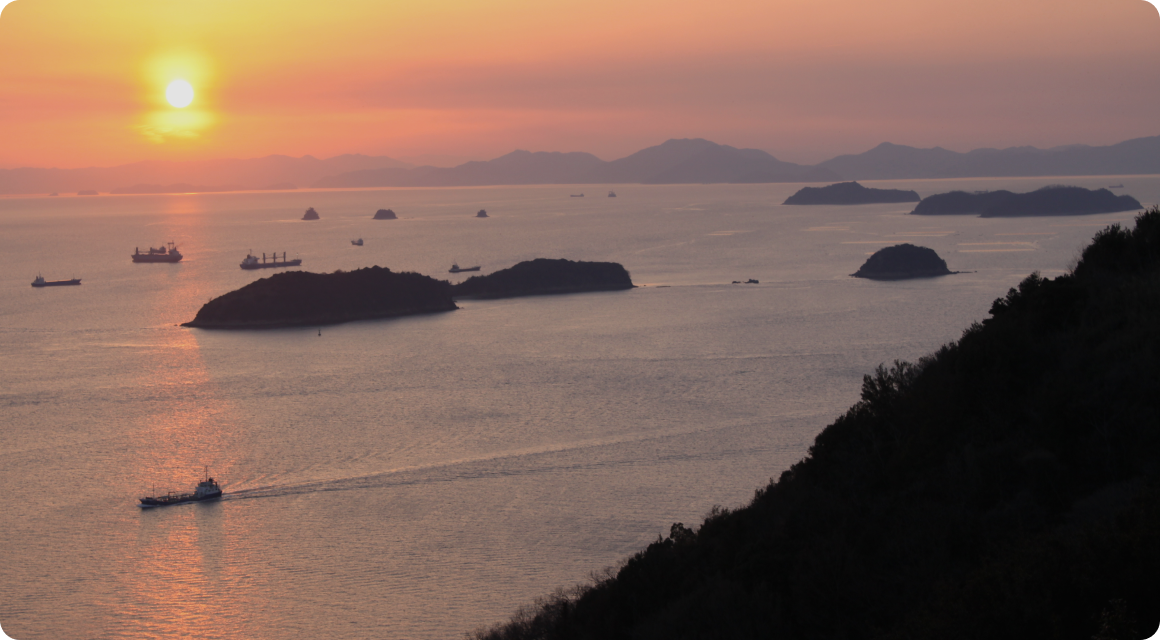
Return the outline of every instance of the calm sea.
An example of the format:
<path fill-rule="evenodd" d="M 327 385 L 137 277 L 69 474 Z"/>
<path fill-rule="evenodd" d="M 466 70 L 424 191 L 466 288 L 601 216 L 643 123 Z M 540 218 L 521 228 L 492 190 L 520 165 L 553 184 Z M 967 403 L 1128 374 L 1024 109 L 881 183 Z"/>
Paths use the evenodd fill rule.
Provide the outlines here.
<path fill-rule="evenodd" d="M 212 195 L 0 198 L 0 608 L 0 626 L 17 640 L 123 639 L 452 638 L 508 617 L 517 607 L 620 562 L 677 523 L 696 524 L 715 505 L 735 507 L 804 454 L 817 433 L 858 399 L 861 377 L 880 363 L 919 357 L 952 340 L 1028 273 L 1062 274 L 1097 230 L 1134 214 L 1031 219 L 908 216 L 911 206 L 790 207 L 779 204 L 801 185 L 622 186 L 611 199 L 602 186 L 326 191 Z M 420 317 L 251 333 L 180 328 L 208 300 L 266 275 L 237 268 L 248 251 L 300 256 L 305 270 L 326 272 L 374 265 L 444 277 L 453 262 L 491 272 L 537 256 L 621 262 L 640 286 L 632 291 L 460 303 L 459 311 Z M 889 284 L 848 278 L 874 250 L 904 241 L 934 248 L 959 275 Z M 866 184 L 918 190 L 923 196 L 953 189 L 1033 189 L 1056 181 L 1095 187 L 1118 184 L 1147 205 L 1160 201 L 1160 176 L 1099 178 L 905 181 Z M 228 492 L 222 501 L 140 511 L 137 496 L 192 488 L 207 467 Z M 180 264 L 133 264 L 130 252 L 172 240 L 186 257 Z M 82 287 L 30 288 L 38 273 L 50 280 L 82 277 Z M 400 220 L 371 221 L 378 208 L 393 208 Z M 298 220 L 310 205 L 320 211 L 320 222 Z"/>

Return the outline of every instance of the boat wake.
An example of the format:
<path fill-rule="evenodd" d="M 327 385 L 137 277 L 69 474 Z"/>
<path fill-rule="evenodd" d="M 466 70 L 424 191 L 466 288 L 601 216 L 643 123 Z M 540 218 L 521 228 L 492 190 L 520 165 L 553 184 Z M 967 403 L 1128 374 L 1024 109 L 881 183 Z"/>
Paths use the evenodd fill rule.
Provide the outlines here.
<path fill-rule="evenodd" d="M 279 484 L 243 488 L 223 493 L 222 501 L 282 497 L 312 493 L 374 489 L 520 476 L 600 469 L 605 470 L 627 466 L 664 464 L 677 460 L 687 462 L 690 456 L 683 447 L 674 447 L 670 454 L 658 453 L 658 449 L 666 449 L 661 443 L 696 433 L 687 431 L 659 433 L 642 437 L 638 434 L 626 437 L 612 438 L 484 456 L 395 469 L 366 475 L 289 484 Z M 656 443 L 649 447 L 649 455 L 645 456 L 634 446 L 649 441 Z M 708 451 L 697 457 L 714 457 L 723 453 L 719 451 Z"/>

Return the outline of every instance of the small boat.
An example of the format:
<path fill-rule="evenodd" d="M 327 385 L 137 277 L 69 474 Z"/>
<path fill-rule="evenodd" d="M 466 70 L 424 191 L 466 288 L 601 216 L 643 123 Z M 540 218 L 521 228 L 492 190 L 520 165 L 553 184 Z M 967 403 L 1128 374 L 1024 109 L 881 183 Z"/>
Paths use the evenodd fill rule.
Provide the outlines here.
<path fill-rule="evenodd" d="M 480 271 L 481 267 L 477 266 L 464 268 L 459 267 L 457 264 L 453 264 L 453 265 L 449 271 L 449 273 L 456 273 L 465 272 Z"/>
<path fill-rule="evenodd" d="M 265 253 L 262 254 L 261 260 L 249 253 L 246 257 L 240 264 L 240 268 L 250 270 L 264 268 L 276 268 L 298 266 L 302 263 L 302 259 L 286 260 L 286 253 L 284 252 L 280 262 L 275 252 L 268 261 Z"/>
<path fill-rule="evenodd" d="M 355 240 L 351 240 L 351 244 L 355 246 L 363 246 L 364 242 L 362 238 L 359 238 Z"/>
<path fill-rule="evenodd" d="M 53 286 L 63 286 L 80 285 L 82 280 L 75 278 L 70 280 L 52 281 L 46 281 L 39 273 L 30 286 L 39 288 Z"/>
<path fill-rule="evenodd" d="M 613 198 L 618 196 L 617 195 L 614 191 L 610 190 L 607 197 Z"/>
<path fill-rule="evenodd" d="M 134 263 L 175 263 L 180 261 L 184 256 L 178 252 L 173 242 L 169 242 L 167 247 L 154 248 L 150 247 L 147 252 L 140 252 L 139 248 L 135 248 L 135 253 L 130 255 Z"/>
<path fill-rule="evenodd" d="M 144 508 L 175 505 L 190 502 L 197 502 L 220 498 L 223 493 L 218 483 L 212 478 L 208 476 L 208 468 L 206 468 L 205 479 L 197 484 L 194 493 L 168 493 L 164 495 L 141 497 L 139 507 Z"/>
<path fill-rule="evenodd" d="M 578 194 L 571 194 L 570 197 L 575 198 L 584 197 L 584 194 L 582 193 Z"/>

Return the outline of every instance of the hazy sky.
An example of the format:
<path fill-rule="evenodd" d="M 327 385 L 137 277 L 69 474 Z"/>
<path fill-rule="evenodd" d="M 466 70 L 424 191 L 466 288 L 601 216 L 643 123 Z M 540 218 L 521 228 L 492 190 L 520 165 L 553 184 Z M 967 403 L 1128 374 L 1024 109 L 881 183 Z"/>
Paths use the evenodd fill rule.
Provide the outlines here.
<path fill-rule="evenodd" d="M 1144 0 L 650 0 L 340 0 L 16 0 L 0 13 L 0 167 L 110 165 L 143 160 L 359 153 L 399 157 L 433 154 L 489 159 L 515 149 L 590 152 L 610 160 L 671 138 L 700 137 L 735 146 L 765 149 L 783 160 L 813 163 L 840 153 L 859 153 L 883 141 L 964 150 L 985 146 L 1104 144 L 1160 133 L 1160 14 Z M 178 77 L 194 85 L 195 102 L 181 110 L 166 103 L 165 86 Z"/>

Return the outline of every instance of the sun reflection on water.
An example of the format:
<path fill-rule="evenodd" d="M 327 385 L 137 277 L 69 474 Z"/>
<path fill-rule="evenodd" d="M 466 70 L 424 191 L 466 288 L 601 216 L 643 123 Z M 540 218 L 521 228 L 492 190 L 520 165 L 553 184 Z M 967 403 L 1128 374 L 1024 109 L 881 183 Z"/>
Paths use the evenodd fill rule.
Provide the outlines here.
<path fill-rule="evenodd" d="M 214 501 L 140 510 L 136 522 L 133 571 L 121 574 L 120 597 L 116 598 L 116 617 L 124 621 L 119 631 L 125 638 L 236 638 L 244 635 L 238 627 L 245 615 L 236 599 L 221 596 L 236 579 L 229 571 L 231 540 L 246 534 L 238 531 L 227 502 Z M 147 418 L 150 427 L 142 432 L 132 475 L 147 482 L 146 492 L 164 493 L 168 491 L 190 492 L 205 472 L 217 479 L 227 493 L 240 454 L 231 437 L 237 417 L 233 403 L 211 376 L 194 336 L 187 330 L 169 326 L 155 333 L 156 341 L 133 374 L 152 398 L 155 409 Z M 168 305 L 197 287 L 180 277 L 153 304 Z"/>

